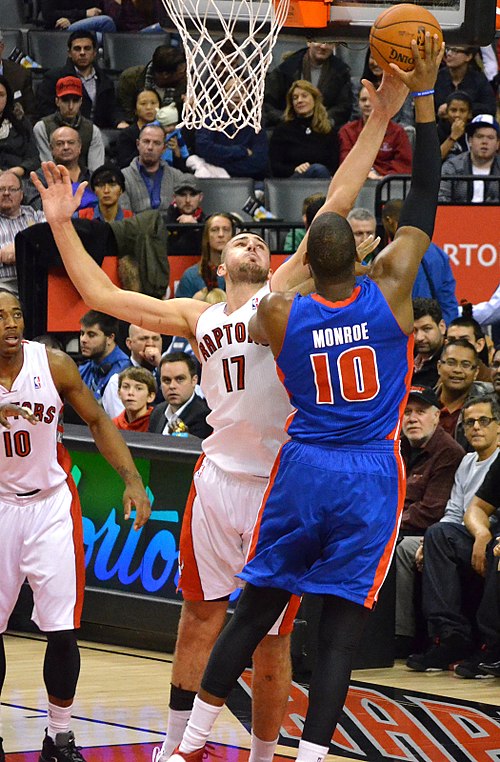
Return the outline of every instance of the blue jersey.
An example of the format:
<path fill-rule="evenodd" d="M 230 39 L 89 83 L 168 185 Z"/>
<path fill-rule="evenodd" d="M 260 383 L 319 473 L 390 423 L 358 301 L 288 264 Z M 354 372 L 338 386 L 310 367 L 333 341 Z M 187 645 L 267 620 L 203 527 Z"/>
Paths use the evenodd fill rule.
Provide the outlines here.
<path fill-rule="evenodd" d="M 290 436 L 298 441 L 315 444 L 360 444 L 399 437 L 400 419 L 405 405 L 413 367 L 413 337 L 403 333 L 378 285 L 366 276 L 358 280 L 351 296 L 345 301 L 332 303 L 317 294 L 297 296 L 293 302 L 281 350 L 276 360 L 280 376 L 290 396 L 292 404 L 297 410 L 288 429 Z"/>

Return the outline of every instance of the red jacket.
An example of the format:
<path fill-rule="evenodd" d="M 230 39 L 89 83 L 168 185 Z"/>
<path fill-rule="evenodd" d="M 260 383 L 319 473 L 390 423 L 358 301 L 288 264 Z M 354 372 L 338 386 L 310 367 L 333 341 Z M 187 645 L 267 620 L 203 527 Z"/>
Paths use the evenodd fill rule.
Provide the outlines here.
<path fill-rule="evenodd" d="M 119 415 L 112 419 L 116 427 L 121 430 L 134 431 L 147 432 L 149 429 L 149 422 L 151 413 L 153 409 L 153 406 L 149 406 L 147 412 L 147 413 L 134 421 L 130 423 L 126 416 L 126 410 L 122 411 Z"/>
<path fill-rule="evenodd" d="M 412 149 L 407 134 L 402 126 L 390 120 L 384 139 L 373 166 L 374 170 L 383 176 L 390 174 L 410 174 L 412 165 Z M 356 142 L 363 128 L 364 124 L 362 118 L 348 123 L 340 128 L 338 135 L 340 146 L 340 162 L 342 162 Z"/>

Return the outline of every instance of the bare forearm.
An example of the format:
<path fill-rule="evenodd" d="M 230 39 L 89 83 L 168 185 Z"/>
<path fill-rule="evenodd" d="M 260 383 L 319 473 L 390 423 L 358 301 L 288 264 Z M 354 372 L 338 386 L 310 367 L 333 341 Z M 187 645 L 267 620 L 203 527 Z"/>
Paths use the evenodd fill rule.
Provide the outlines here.
<path fill-rule="evenodd" d="M 472 504 L 467 509 L 464 518 L 464 523 L 467 529 L 474 538 L 479 539 L 484 539 L 487 543 L 493 537 L 490 528 L 490 523 L 488 514 L 476 505 Z"/>

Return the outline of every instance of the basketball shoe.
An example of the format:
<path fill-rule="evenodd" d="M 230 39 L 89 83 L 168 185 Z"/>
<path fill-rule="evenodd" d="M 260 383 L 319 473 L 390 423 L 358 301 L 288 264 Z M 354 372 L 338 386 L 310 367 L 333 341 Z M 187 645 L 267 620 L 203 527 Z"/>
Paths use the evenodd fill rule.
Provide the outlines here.
<path fill-rule="evenodd" d="M 75 739 L 72 731 L 64 733 L 57 733 L 55 741 L 47 735 L 47 730 L 43 743 L 42 751 L 39 757 L 39 762 L 85 762 L 84 758 L 75 744 Z"/>
<path fill-rule="evenodd" d="M 202 760 L 208 756 L 205 746 L 202 748 L 190 753 L 180 752 L 178 747 L 170 757 L 163 756 L 161 748 L 155 748 L 153 751 L 152 762 L 202 762 Z"/>

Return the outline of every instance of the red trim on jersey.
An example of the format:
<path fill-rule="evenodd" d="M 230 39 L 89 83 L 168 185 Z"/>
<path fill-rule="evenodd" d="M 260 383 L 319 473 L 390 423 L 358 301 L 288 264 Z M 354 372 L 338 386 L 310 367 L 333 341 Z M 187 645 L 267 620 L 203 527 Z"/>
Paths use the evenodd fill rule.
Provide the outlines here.
<path fill-rule="evenodd" d="M 354 302 L 358 298 L 361 288 L 360 286 L 356 286 L 353 290 L 350 296 L 346 299 L 342 301 L 338 301 L 334 302 L 328 300 L 316 293 L 311 294 L 312 299 L 322 304 L 331 308 L 339 308 L 344 307 Z"/>
<path fill-rule="evenodd" d="M 72 534 L 75 559 L 75 569 L 76 587 L 75 604 L 73 616 L 73 623 L 75 630 L 80 627 L 84 596 L 85 584 L 85 558 L 83 536 L 83 527 L 81 506 L 78 491 L 70 472 L 72 464 L 70 454 L 61 443 L 57 443 L 57 461 L 67 475 L 67 484 L 72 496 L 70 512 L 73 528 Z"/>
<path fill-rule="evenodd" d="M 179 547 L 180 573 L 177 590 L 181 590 L 184 600 L 193 601 L 205 600 L 193 544 L 192 521 L 193 504 L 196 496 L 196 490 L 193 479 L 187 499 L 183 517 Z M 194 469 L 194 473 L 197 472 L 206 456 L 203 453 L 198 460 Z"/>
<path fill-rule="evenodd" d="M 406 392 L 398 408 L 398 421 L 395 428 L 387 435 L 386 439 L 390 439 L 399 440 L 403 416 L 405 408 L 406 408 L 414 369 L 414 339 L 413 334 L 408 337 L 407 348 L 407 372 L 404 379 L 404 384 L 406 388 Z"/>
<path fill-rule="evenodd" d="M 293 630 L 294 623 L 302 598 L 296 595 L 292 595 L 286 608 L 281 622 L 278 628 L 278 635 L 289 635 Z"/>

